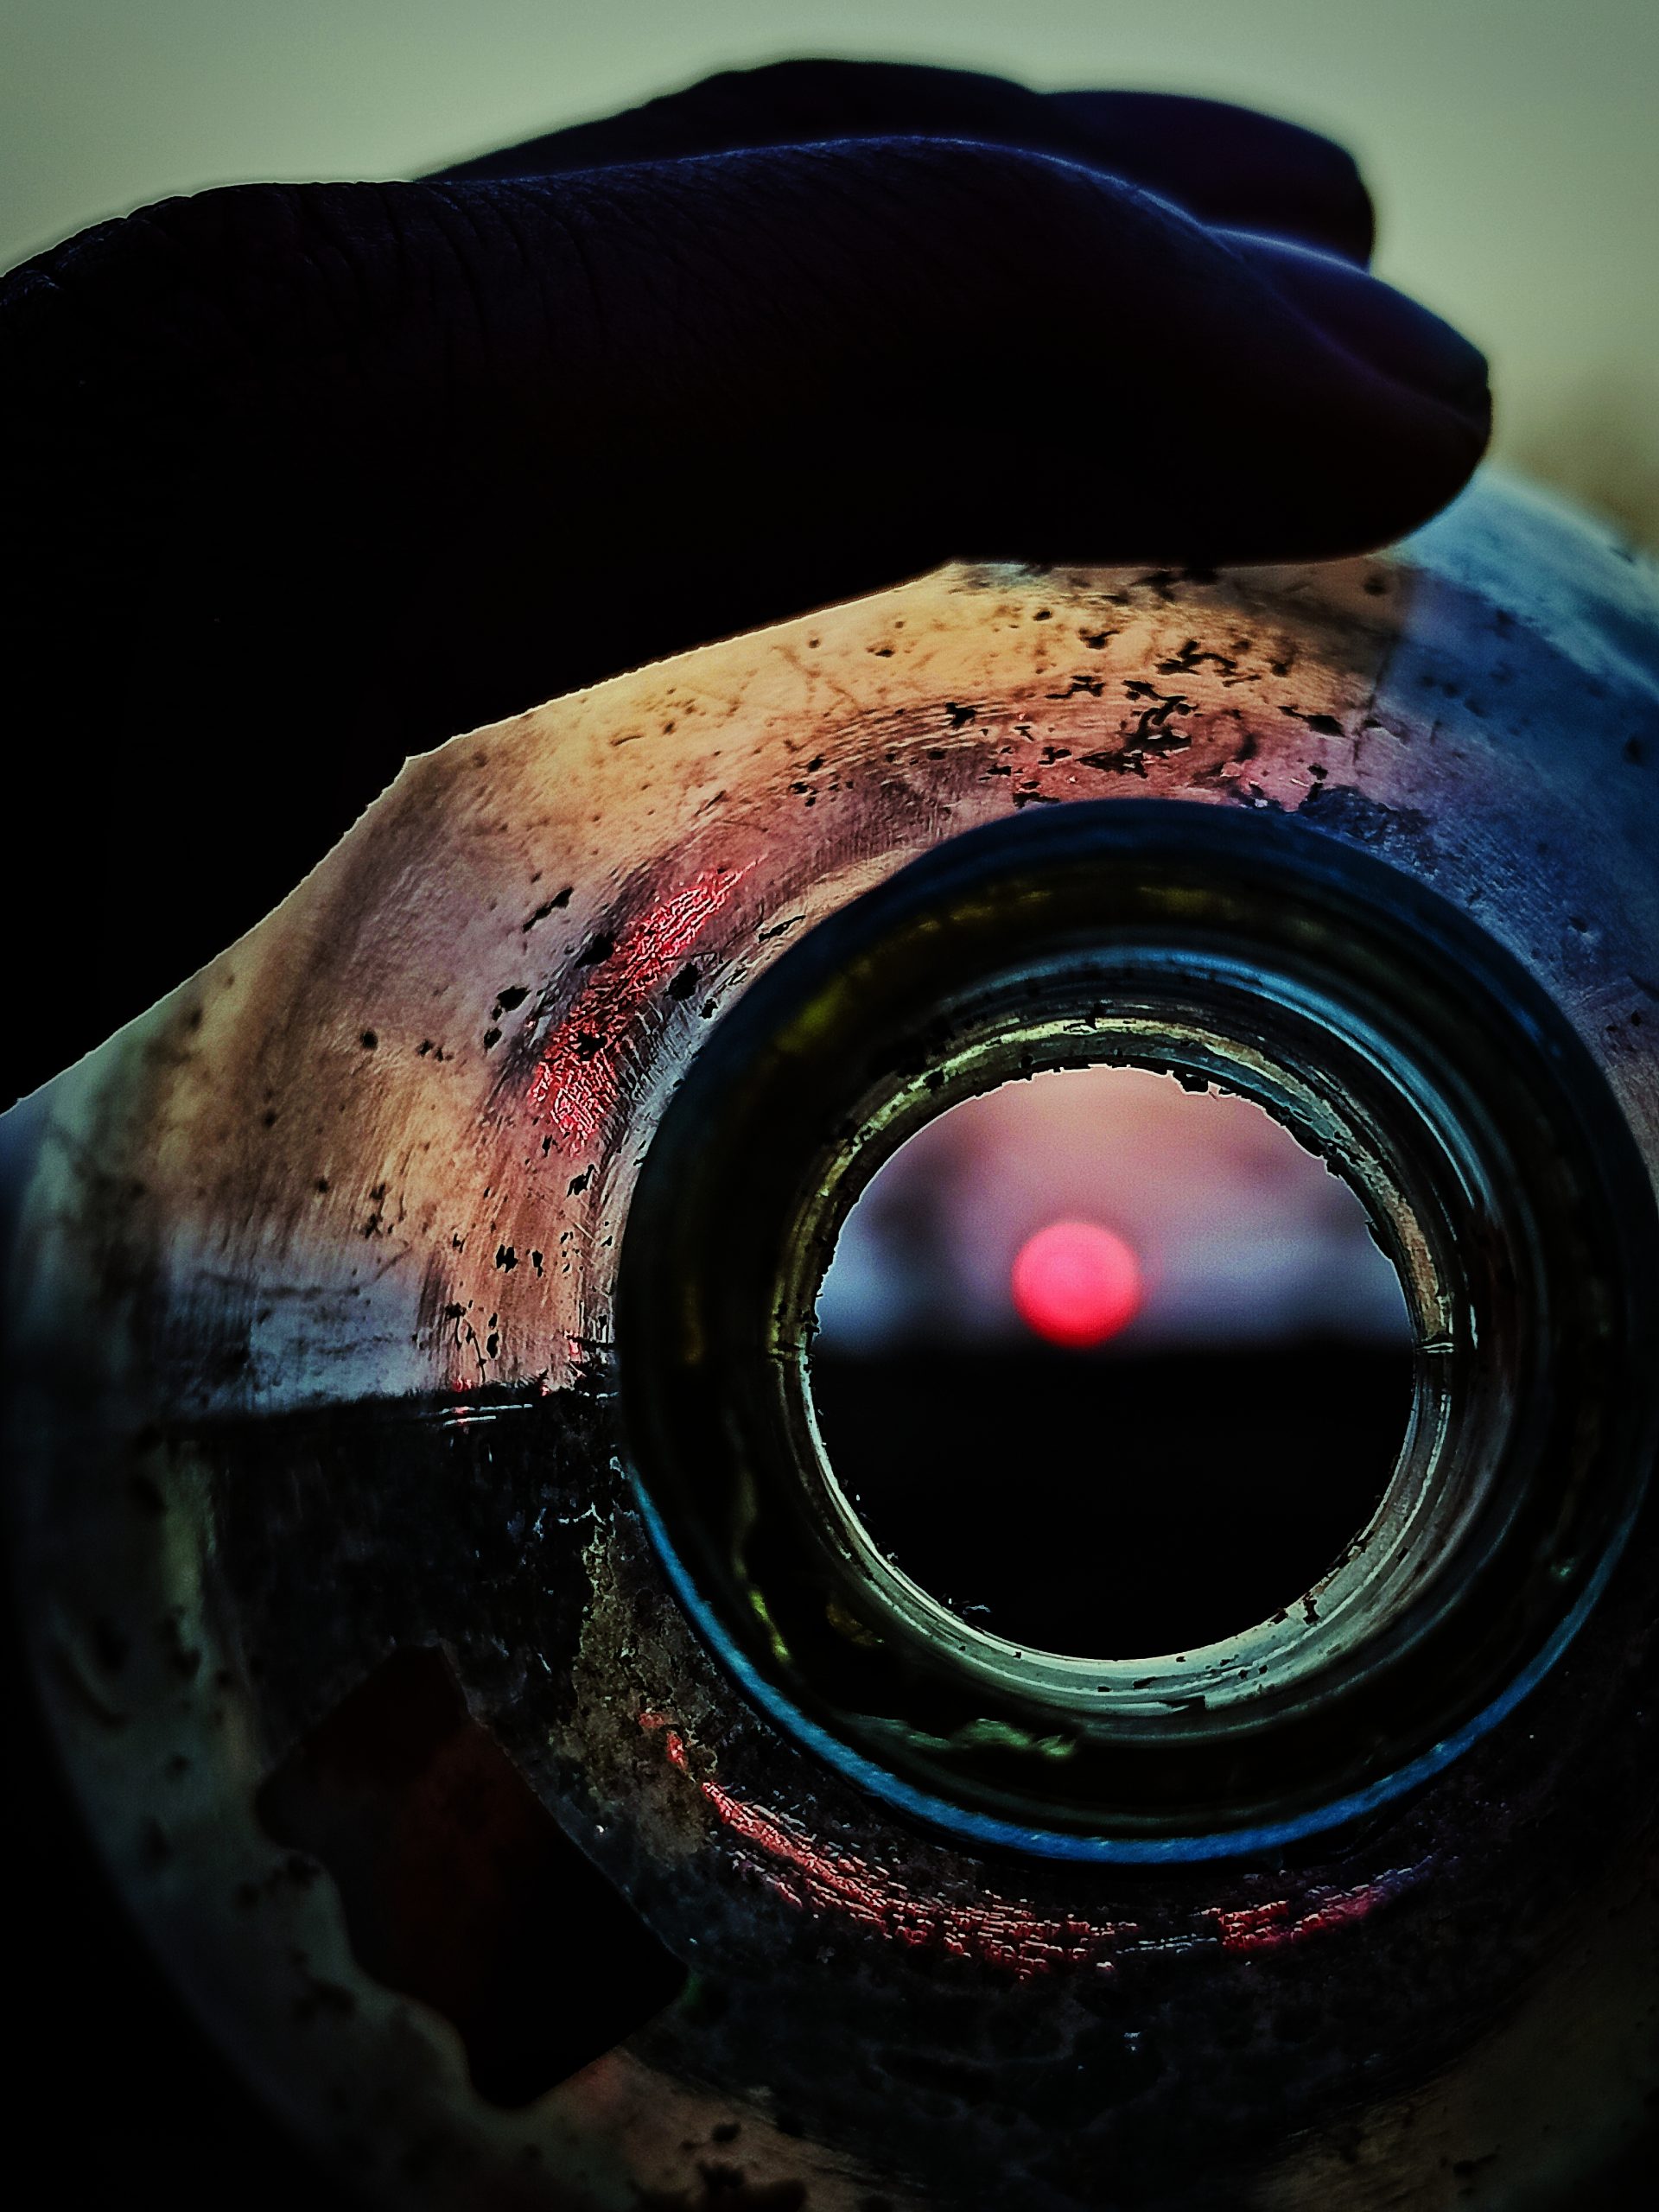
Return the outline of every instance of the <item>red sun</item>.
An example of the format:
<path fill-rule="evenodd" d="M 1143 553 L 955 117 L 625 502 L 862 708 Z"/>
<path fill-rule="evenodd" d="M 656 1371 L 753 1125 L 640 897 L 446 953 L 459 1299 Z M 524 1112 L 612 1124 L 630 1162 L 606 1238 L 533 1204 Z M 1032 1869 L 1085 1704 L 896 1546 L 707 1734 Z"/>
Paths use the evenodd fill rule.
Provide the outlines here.
<path fill-rule="evenodd" d="M 1143 1295 L 1142 1273 L 1135 1252 L 1123 1238 L 1101 1224 L 1082 1220 L 1061 1220 L 1038 1230 L 1022 1245 L 1013 1264 L 1010 1286 L 1016 1311 L 1034 1332 L 1056 1344 L 1083 1349 L 1103 1343 L 1122 1329 L 1140 1309 Z"/>

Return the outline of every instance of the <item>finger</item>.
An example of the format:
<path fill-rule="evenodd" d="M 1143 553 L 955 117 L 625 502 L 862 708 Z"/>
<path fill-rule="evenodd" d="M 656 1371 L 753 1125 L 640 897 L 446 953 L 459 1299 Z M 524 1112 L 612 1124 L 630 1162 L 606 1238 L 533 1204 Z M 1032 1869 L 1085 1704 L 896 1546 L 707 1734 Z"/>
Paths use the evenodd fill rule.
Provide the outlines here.
<path fill-rule="evenodd" d="M 1342 258 L 1281 238 L 1247 232 L 1221 231 L 1216 237 L 1259 271 L 1280 298 L 1316 323 L 1329 340 L 1390 376 L 1410 380 L 1425 347 L 1439 351 L 1443 365 L 1445 396 L 1455 404 L 1478 410 L 1486 404 L 1486 371 L 1483 356 L 1460 340 L 1446 345 L 1446 326 L 1410 298 L 1369 276 Z"/>
<path fill-rule="evenodd" d="M 7 474 L 28 567 L 22 744 L 14 752 L 13 812 L 68 855 L 71 910 L 99 922 L 95 992 L 56 993 L 39 1050 L 54 1069 L 251 925 L 329 848 L 409 753 L 583 682 L 963 556 L 1210 563 L 1337 553 L 1397 535 L 1452 496 L 1475 463 L 1486 432 L 1475 355 L 1449 332 L 1351 274 L 1387 345 L 1371 344 L 1350 298 L 1337 336 L 1274 286 L 1271 259 L 1219 239 L 1159 201 L 1062 162 L 969 145 L 901 142 L 707 158 L 510 186 L 251 188 L 165 204 L 32 263 L 5 287 Z M 143 899 L 143 936 L 106 928 L 110 896 Z M 76 776 L 62 779 L 67 715 Z"/>
<path fill-rule="evenodd" d="M 995 76 L 917 65 L 802 60 L 719 74 L 616 116 L 564 129 L 446 168 L 444 178 L 516 178 L 633 162 L 835 139 L 942 136 L 1056 154 L 1147 187 L 1205 220 L 1286 235 L 1364 262 L 1374 242 L 1372 206 L 1351 156 L 1325 137 L 1282 120 L 1218 101 L 1141 92 L 1081 91 L 1046 94 Z"/>
<path fill-rule="evenodd" d="M 1211 223 L 1285 236 L 1365 264 L 1375 243 L 1374 207 L 1355 162 L 1346 150 L 1315 131 L 1230 104 L 1175 95 L 1077 92 L 1050 95 L 1052 105 L 1091 131 L 1111 156 L 1100 162 Z"/>

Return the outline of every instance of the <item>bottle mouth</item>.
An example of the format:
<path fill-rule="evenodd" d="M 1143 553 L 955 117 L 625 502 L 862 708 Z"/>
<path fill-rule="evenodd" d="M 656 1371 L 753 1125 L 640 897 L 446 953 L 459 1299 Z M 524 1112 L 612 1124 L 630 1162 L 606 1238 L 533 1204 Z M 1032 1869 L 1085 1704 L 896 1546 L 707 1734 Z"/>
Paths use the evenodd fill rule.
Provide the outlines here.
<path fill-rule="evenodd" d="M 774 1720 L 889 1802 L 976 1840 L 1105 1859 L 1211 1858 L 1332 1827 L 1416 1784 L 1505 1713 L 1561 1650 L 1604 1583 L 1633 1517 L 1654 1445 L 1655 1206 L 1638 1149 L 1598 1069 L 1557 1008 L 1503 949 L 1414 879 L 1302 823 L 1182 802 L 1078 804 L 953 839 L 819 925 L 758 981 L 708 1039 L 651 1143 L 624 1230 L 615 1334 L 625 1448 L 637 1496 L 679 1595 L 721 1657 Z M 1403 1403 L 1363 1514 L 1325 1571 L 1260 1613 L 1242 1576 L 1228 1632 L 1153 1651 L 1072 1610 L 1067 1633 L 1047 1636 L 1040 1589 L 1011 1629 L 918 1569 L 927 1513 L 894 1545 L 826 1407 L 819 1327 L 830 1262 L 862 1197 L 918 1135 L 1005 1085 L 1069 1069 L 1142 1071 L 1258 1108 L 1360 1208 L 1398 1286 Z M 1074 1237 L 1049 1284 L 1109 1319 L 1126 1284 L 1108 1247 Z M 1033 1487 L 1017 1457 L 977 1491 L 986 1541 L 1015 1540 Z M 1143 1565 L 1171 1586 L 1170 1619 L 1191 1621 L 1178 1525 L 1173 1549 Z M 1168 1479 L 1154 1408 L 1127 1479 L 1144 1486 Z M 1224 1423 L 1212 1431 L 1207 1477 L 1224 1481 L 1244 1450 Z M 1051 1544 L 1071 1542 L 1064 1484 L 1048 1497 Z M 1361 1442 L 1359 1414 L 1320 1447 L 1345 1459 Z M 1099 1355 L 1084 1392 L 1128 1387 Z M 934 1463 L 934 1494 L 953 1496 L 952 1465 Z M 971 1426 L 952 1425 L 957 1461 L 970 1457 Z"/>
<path fill-rule="evenodd" d="M 1262 1105 L 1209 1077 L 1098 1061 L 1018 1077 L 944 1109 L 887 1157 L 850 1205 L 817 1300 L 809 1363 L 810 1408 L 852 1535 L 957 1618 L 1015 1647 L 1097 1661 L 1175 1661 L 1259 1624 L 1281 1628 L 1293 1610 L 1312 1626 L 1334 1571 L 1389 1535 L 1382 1510 L 1410 1434 L 1417 1348 L 1433 1328 L 1414 1320 L 1389 1230 L 1359 1192 Z"/>

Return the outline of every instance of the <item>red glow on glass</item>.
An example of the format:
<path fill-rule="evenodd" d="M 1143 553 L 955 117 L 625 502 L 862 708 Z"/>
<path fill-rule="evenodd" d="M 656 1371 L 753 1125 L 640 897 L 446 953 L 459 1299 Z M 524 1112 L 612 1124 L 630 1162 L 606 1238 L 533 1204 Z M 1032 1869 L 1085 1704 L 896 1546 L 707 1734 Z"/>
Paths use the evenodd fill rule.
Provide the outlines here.
<path fill-rule="evenodd" d="M 616 1106 L 618 1074 L 631 1035 L 655 992 L 696 943 L 706 925 L 721 911 L 753 863 L 739 868 L 706 870 L 682 890 L 659 901 L 618 935 L 610 955 L 591 971 L 591 977 L 548 1038 L 530 1085 L 528 1102 L 531 1113 L 546 1113 L 566 1143 L 573 1147 L 593 1142 L 601 1136 Z"/>
<path fill-rule="evenodd" d="M 1123 1238 L 1099 1224 L 1079 1220 L 1061 1220 L 1039 1230 L 1022 1245 L 1013 1264 L 1011 1287 L 1014 1306 L 1029 1328 L 1048 1341 L 1071 1348 L 1084 1348 L 1103 1343 L 1121 1331 L 1140 1309 L 1143 1295 L 1142 1273 L 1135 1252 Z"/>

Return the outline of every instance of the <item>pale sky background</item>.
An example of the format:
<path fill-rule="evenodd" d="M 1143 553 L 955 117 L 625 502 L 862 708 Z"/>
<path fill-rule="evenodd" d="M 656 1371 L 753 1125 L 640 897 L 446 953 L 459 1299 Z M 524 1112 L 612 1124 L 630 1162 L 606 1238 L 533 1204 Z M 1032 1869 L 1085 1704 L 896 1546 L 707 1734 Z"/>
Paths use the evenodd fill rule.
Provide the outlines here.
<path fill-rule="evenodd" d="M 1329 1334 L 1375 1344 L 1408 1344 L 1412 1328 L 1397 1274 L 1370 1235 L 1360 1199 L 1284 1128 L 1245 1097 L 1213 1090 L 1190 1093 L 1172 1077 L 1140 1068 L 1099 1066 L 1050 1070 L 961 1103 L 925 1124 L 880 1168 L 845 1221 L 817 1307 L 823 1346 L 836 1352 L 887 1352 L 913 1338 L 958 1346 L 1026 1338 L 1010 1295 L 1010 1268 L 1027 1238 L 1058 1220 L 1098 1222 L 1127 1240 L 1142 1270 L 1145 1304 L 1122 1339 L 1124 1347 L 1280 1341 Z"/>
<path fill-rule="evenodd" d="M 1494 358 L 1503 455 L 1566 486 L 1659 547 L 1659 0 L 893 0 L 837 6 L 818 0 L 7 0 L 0 17 L 0 255 L 8 264 L 92 221 L 170 194 L 243 179 L 393 178 L 635 101 L 721 67 L 812 52 L 936 61 L 995 70 L 1045 87 L 1111 85 L 1198 92 L 1255 105 L 1326 130 L 1358 156 L 1380 207 L 1380 271 L 1459 323 Z"/>

